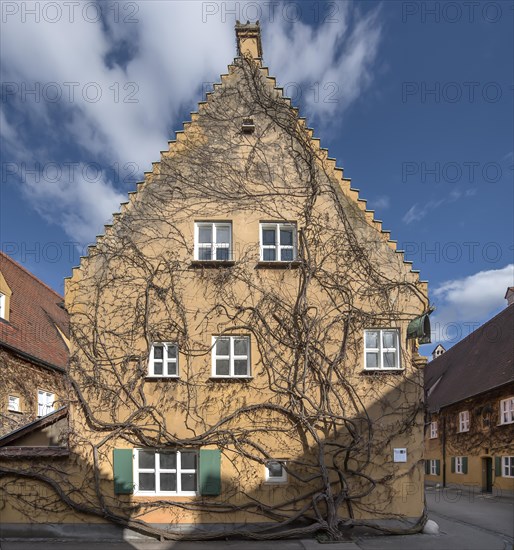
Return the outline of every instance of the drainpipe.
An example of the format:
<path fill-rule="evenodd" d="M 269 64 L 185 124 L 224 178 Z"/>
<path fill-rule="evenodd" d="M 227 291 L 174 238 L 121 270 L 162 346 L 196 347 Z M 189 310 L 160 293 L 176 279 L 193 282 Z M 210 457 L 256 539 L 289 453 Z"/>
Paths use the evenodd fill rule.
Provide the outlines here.
<path fill-rule="evenodd" d="M 446 418 L 443 414 L 442 419 L 442 466 L 443 484 L 443 488 L 446 488 Z"/>

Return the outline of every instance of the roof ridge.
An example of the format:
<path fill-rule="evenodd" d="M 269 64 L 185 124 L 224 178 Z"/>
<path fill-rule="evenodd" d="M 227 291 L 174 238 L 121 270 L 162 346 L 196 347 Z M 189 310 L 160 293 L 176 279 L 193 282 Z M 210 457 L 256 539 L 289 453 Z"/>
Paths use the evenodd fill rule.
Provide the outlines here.
<path fill-rule="evenodd" d="M 65 299 L 53 289 L 32 273 L 26 268 L 10 256 L 4 252 L 0 250 L 0 255 L 9 261 L 17 267 L 23 271 L 33 279 L 55 295 L 62 301 Z"/>

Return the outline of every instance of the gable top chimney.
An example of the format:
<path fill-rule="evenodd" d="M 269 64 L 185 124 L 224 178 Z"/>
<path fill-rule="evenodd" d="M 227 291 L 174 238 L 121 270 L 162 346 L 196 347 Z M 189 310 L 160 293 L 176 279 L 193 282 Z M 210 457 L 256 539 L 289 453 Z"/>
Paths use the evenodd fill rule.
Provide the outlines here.
<path fill-rule="evenodd" d="M 262 59 L 262 47 L 259 20 L 255 24 L 251 24 L 248 20 L 246 24 L 236 21 L 235 32 L 236 30 L 237 50 L 238 56 L 249 55 L 255 59 Z"/>

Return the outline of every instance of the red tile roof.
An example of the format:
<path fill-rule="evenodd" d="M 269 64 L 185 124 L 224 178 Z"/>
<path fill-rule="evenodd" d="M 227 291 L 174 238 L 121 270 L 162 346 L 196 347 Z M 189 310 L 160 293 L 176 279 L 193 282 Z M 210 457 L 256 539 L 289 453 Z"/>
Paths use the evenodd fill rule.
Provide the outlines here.
<path fill-rule="evenodd" d="M 10 303 L 9 322 L 0 318 L 0 343 L 33 357 L 51 366 L 65 369 L 68 359 L 68 348 L 57 327 L 68 337 L 69 331 L 69 318 L 67 313 L 59 304 L 63 303 L 63 298 L 7 255 L 0 251 L 0 270 L 12 292 Z"/>
<path fill-rule="evenodd" d="M 433 412 L 454 403 L 504 385 L 514 381 L 514 304 L 508 306 L 498 314 L 440 356 L 428 363 L 425 369 L 425 390 L 428 394 L 427 399 L 427 404 L 429 411 Z"/>

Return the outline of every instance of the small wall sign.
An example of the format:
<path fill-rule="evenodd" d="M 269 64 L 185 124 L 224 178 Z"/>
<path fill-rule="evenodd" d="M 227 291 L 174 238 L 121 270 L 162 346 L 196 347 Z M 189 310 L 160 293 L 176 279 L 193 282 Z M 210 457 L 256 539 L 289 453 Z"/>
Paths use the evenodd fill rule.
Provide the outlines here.
<path fill-rule="evenodd" d="M 405 448 L 395 448 L 394 450 L 394 454 L 393 458 L 394 462 L 407 462 L 407 449 Z"/>

